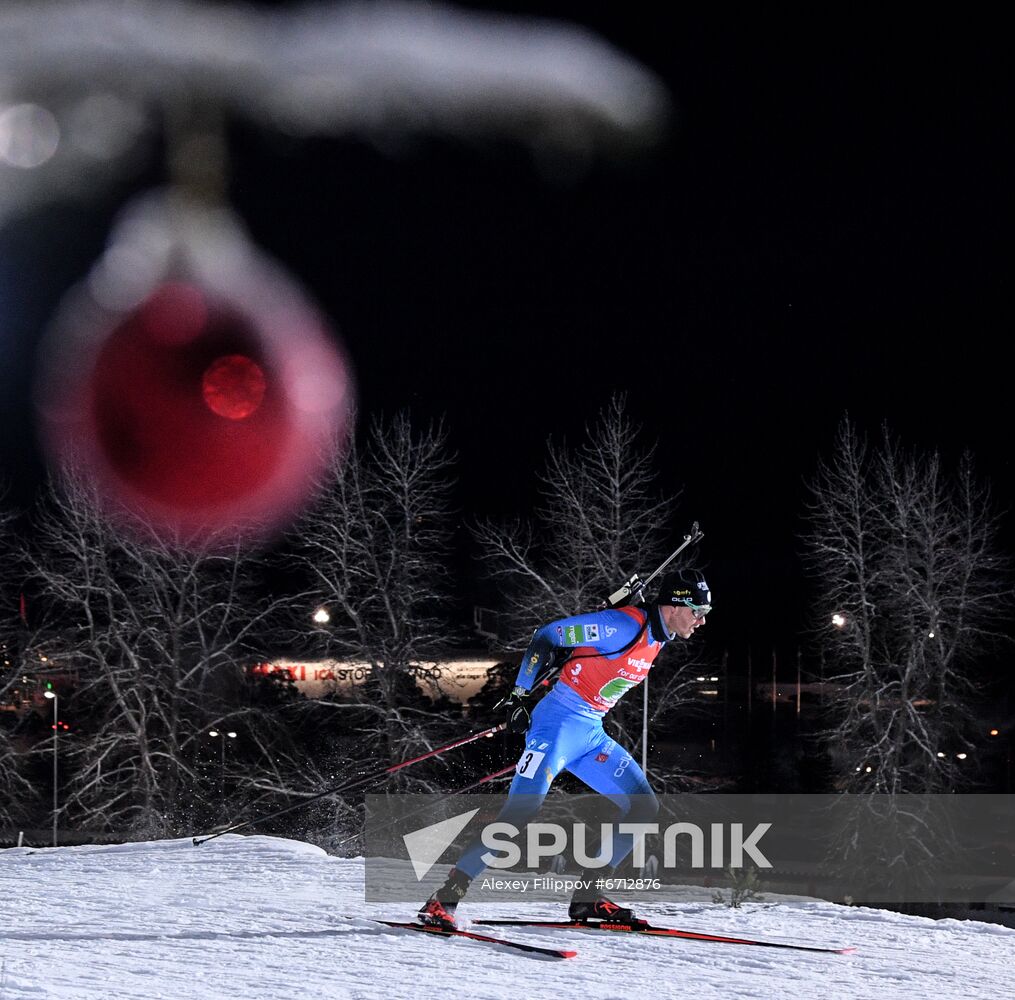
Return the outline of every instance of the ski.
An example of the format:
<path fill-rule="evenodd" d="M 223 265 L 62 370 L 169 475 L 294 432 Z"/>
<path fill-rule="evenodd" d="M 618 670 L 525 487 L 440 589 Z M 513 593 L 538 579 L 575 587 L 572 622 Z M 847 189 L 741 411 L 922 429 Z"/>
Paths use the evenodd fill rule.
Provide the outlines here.
<path fill-rule="evenodd" d="M 511 940 L 507 940 L 492 936 L 461 929 L 451 930 L 415 922 L 399 922 L 383 920 L 378 922 L 390 927 L 412 930 L 446 938 L 459 937 L 486 943 L 495 944 L 525 952 L 561 959 L 571 958 L 577 955 L 576 951 L 566 950 L 537 946 Z"/>
<path fill-rule="evenodd" d="M 711 942 L 797 950 L 823 953 L 846 954 L 857 951 L 855 947 L 837 948 L 830 948 L 799 944 L 772 942 L 743 938 L 709 934 L 655 926 L 648 924 L 641 926 L 633 926 L 592 921 L 588 922 L 563 921 L 509 920 L 475 920 L 476 924 L 485 925 L 552 928 L 557 929 L 592 930 L 633 933 L 648 936 L 666 937 Z"/>

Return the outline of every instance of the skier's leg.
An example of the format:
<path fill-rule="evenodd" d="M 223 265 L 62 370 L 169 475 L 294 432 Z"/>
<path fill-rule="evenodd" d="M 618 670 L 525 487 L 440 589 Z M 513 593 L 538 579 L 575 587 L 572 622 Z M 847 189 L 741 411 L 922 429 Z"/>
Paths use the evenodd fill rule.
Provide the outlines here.
<path fill-rule="evenodd" d="M 570 760 L 580 755 L 588 745 L 588 721 L 563 710 L 548 697 L 536 706 L 507 799 L 495 821 L 509 823 L 521 831 L 537 814 L 554 779 Z M 453 927 L 456 906 L 465 895 L 472 880 L 487 867 L 483 858 L 490 850 L 482 841 L 481 836 L 476 836 L 466 847 L 445 883 L 425 902 L 418 915 L 423 922 Z"/>
<path fill-rule="evenodd" d="M 518 761 L 507 799 L 495 821 L 511 824 L 520 830 L 532 820 L 539 811 L 554 779 L 568 763 L 583 753 L 588 741 L 588 721 L 563 710 L 549 699 L 543 699 L 533 712 L 532 723 L 525 737 L 525 746 Z M 490 851 L 477 836 L 463 852 L 455 868 L 473 879 L 486 868 L 481 857 Z"/>
<path fill-rule="evenodd" d="M 567 768 L 592 788 L 610 799 L 620 812 L 618 819 L 630 823 L 651 823 L 658 814 L 658 801 L 642 770 L 630 753 L 604 733 L 592 749 Z M 612 851 L 606 866 L 583 870 L 569 908 L 569 918 L 577 920 L 597 919 L 635 925 L 641 923 L 631 910 L 614 904 L 597 885 L 598 880 L 611 877 L 633 848 L 634 835 L 613 830 Z"/>
<path fill-rule="evenodd" d="M 507 800 L 502 807 L 495 821 L 499 823 L 507 823 L 521 830 L 536 816 L 540 809 L 556 772 L 548 766 L 535 768 L 538 773 L 523 775 L 518 769 L 524 767 L 526 758 L 530 753 L 527 747 L 518 762 L 516 773 L 509 790 Z M 454 869 L 464 874 L 471 880 L 481 873 L 487 866 L 482 857 L 490 851 L 478 835 L 466 846 Z"/>
<path fill-rule="evenodd" d="M 630 752 L 610 738 L 604 732 L 603 737 L 596 746 L 566 768 L 595 791 L 608 797 L 619 810 L 618 820 L 628 823 L 652 823 L 658 815 L 659 803 L 642 770 Z M 614 834 L 612 852 L 607 869 L 611 873 L 627 858 L 634 846 L 634 834 Z"/>

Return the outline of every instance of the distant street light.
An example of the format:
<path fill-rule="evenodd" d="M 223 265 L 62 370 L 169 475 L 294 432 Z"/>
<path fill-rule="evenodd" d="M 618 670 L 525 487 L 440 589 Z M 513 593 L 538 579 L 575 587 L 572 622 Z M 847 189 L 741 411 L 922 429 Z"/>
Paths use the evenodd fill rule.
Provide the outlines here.
<path fill-rule="evenodd" d="M 834 627 L 841 630 L 845 627 L 848 621 L 847 616 L 841 612 L 834 612 L 831 617 L 831 622 Z"/>
<path fill-rule="evenodd" d="M 321 607 L 316 610 L 313 615 L 313 621 L 319 624 L 327 624 L 330 620 L 330 614 L 325 607 Z"/>
<path fill-rule="evenodd" d="M 58 696 L 52 689 L 44 691 L 44 696 L 53 701 L 53 785 L 52 828 L 52 847 L 58 847 L 58 735 L 59 731 L 58 708 Z"/>
<path fill-rule="evenodd" d="M 211 730 L 208 734 L 210 737 L 219 738 L 221 754 L 220 757 L 220 773 L 219 794 L 220 800 L 224 795 L 224 781 L 225 755 L 226 739 L 236 739 L 237 733 L 233 731 L 223 732 L 216 730 Z"/>

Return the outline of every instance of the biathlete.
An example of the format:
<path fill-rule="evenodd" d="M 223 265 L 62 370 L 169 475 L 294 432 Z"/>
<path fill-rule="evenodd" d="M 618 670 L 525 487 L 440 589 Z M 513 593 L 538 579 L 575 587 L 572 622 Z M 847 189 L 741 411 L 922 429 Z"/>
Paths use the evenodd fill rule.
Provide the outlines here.
<path fill-rule="evenodd" d="M 499 819 L 521 829 L 536 816 L 554 779 L 564 768 L 620 807 L 620 819 L 630 823 L 651 822 L 658 813 L 658 802 L 642 770 L 629 751 L 617 744 L 603 729 L 603 718 L 621 697 L 644 680 L 664 644 L 678 636 L 686 640 L 702 625 L 711 607 L 711 591 L 698 571 L 681 571 L 664 576 L 655 599 L 647 607 L 627 606 L 561 619 L 538 628 L 521 662 L 514 690 L 505 705 L 512 731 L 526 731 L 526 744 Z M 569 905 L 570 920 L 602 919 L 635 925 L 640 922 L 631 910 L 617 905 L 593 887 L 597 879 L 610 877 L 634 847 L 631 833 L 613 837 L 613 851 L 608 865 L 582 877 Z M 487 867 L 481 858 L 489 850 L 477 836 L 464 851 L 442 887 L 427 900 L 417 915 L 421 922 L 453 930 L 456 909 L 472 881 Z M 539 674 L 559 658 L 564 660 L 557 682 L 530 714 L 524 702 Z"/>

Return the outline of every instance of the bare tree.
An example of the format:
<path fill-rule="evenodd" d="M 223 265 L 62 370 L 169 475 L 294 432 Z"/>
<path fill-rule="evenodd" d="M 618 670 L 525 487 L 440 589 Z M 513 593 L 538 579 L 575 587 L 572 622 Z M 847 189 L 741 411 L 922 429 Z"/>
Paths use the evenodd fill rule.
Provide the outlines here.
<path fill-rule="evenodd" d="M 524 648 L 534 623 L 590 611 L 637 570 L 653 567 L 663 559 L 677 497 L 655 495 L 654 446 L 641 443 L 641 428 L 627 416 L 625 397 L 615 395 L 586 431 L 585 441 L 576 448 L 549 441 L 546 466 L 542 476 L 541 501 L 532 522 L 517 520 L 505 526 L 482 520 L 474 531 L 489 575 L 503 584 L 502 600 L 512 645 Z"/>
<path fill-rule="evenodd" d="M 953 475 L 946 472 L 937 454 L 909 454 L 886 428 L 878 448 L 871 450 L 848 418 L 841 423 L 832 459 L 821 464 L 811 487 L 806 550 L 818 586 L 816 612 L 821 646 L 838 694 L 831 700 L 832 722 L 824 737 L 840 772 L 839 787 L 847 791 L 930 792 L 953 790 L 968 783 L 956 753 L 971 753 L 979 656 L 998 643 L 1011 596 L 1007 563 L 998 552 L 998 519 L 987 487 L 976 479 L 969 456 L 964 456 Z M 840 627 L 834 630 L 828 623 L 833 612 Z"/>
<path fill-rule="evenodd" d="M 546 466 L 542 476 L 541 502 L 531 522 L 517 520 L 505 526 L 482 520 L 474 530 L 489 575 L 501 584 L 508 639 L 513 648 L 524 649 L 536 624 L 590 611 L 636 571 L 647 573 L 666 557 L 677 497 L 660 495 L 656 488 L 655 445 L 644 443 L 640 426 L 628 416 L 625 396 L 615 395 L 586 430 L 585 440 L 577 447 L 549 442 Z M 677 644 L 663 651 L 653 672 L 653 686 L 649 701 L 649 727 L 657 726 L 677 708 L 686 708 L 693 685 L 690 674 L 695 661 Z M 621 702 L 608 717 L 623 742 L 636 747 L 641 741 L 642 698 Z"/>
<path fill-rule="evenodd" d="M 421 697 L 417 684 L 420 666 L 446 649 L 453 638 L 449 624 L 449 574 L 447 565 L 452 528 L 452 463 L 443 426 L 433 424 L 417 432 L 404 412 L 389 421 L 377 420 L 371 425 L 364 446 L 353 443 L 345 454 L 337 453 L 316 502 L 296 526 L 290 564 L 308 579 L 307 606 L 325 607 L 331 619 L 317 634 L 323 648 L 333 655 L 369 665 L 369 677 L 354 704 L 326 700 L 326 708 L 343 714 L 343 731 L 356 733 L 356 753 L 345 765 L 367 770 L 371 759 L 392 762 L 437 745 L 434 741 L 449 721 L 447 708 Z"/>
<path fill-rule="evenodd" d="M 0 554 L 8 571 L 0 585 L 0 590 L 6 609 L 0 620 L 0 720 L 0 826 L 4 826 L 26 816 L 31 805 L 37 798 L 37 790 L 25 773 L 26 760 L 22 744 L 25 737 L 19 730 L 18 712 L 2 709 L 18 709 L 23 698 L 20 623 L 14 611 L 19 597 L 18 589 L 10 571 L 13 560 L 14 515 L 6 509 L 0 509 Z"/>
<path fill-rule="evenodd" d="M 121 835 L 155 836 L 180 832 L 229 814 L 228 798 L 246 799 L 250 772 L 271 774 L 280 783 L 290 783 L 292 759 L 250 702 L 243 671 L 252 633 L 266 613 L 251 594 L 251 564 L 238 541 L 229 548 L 198 551 L 147 535 L 137 523 L 132 531 L 102 515 L 91 485 L 70 473 L 53 483 L 21 553 L 26 572 L 42 596 L 43 611 L 28 645 L 25 658 L 46 662 L 74 680 L 66 711 L 74 725 L 59 748 L 67 779 L 59 811 L 64 820 L 84 829 L 113 831 Z M 238 734 L 229 747 L 208 735 L 213 730 Z"/>

